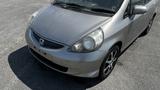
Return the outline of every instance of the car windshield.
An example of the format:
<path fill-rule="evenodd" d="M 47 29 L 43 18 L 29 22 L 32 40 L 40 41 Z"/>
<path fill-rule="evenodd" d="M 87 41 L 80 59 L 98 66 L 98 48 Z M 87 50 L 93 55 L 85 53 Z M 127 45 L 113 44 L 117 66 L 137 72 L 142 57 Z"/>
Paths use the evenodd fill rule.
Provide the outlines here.
<path fill-rule="evenodd" d="M 73 6 L 77 8 L 77 7 L 80 8 L 86 8 L 92 10 L 90 11 L 99 12 L 112 13 L 116 13 L 119 9 L 123 1 L 124 0 L 54 0 L 53 4 L 54 3 L 55 4 L 57 3 L 62 5 L 62 3 L 69 6 Z"/>

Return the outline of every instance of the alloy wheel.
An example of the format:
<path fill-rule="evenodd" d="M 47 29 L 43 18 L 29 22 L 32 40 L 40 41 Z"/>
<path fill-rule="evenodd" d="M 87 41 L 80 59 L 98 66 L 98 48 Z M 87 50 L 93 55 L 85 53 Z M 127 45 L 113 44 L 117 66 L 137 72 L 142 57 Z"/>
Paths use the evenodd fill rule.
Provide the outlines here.
<path fill-rule="evenodd" d="M 113 69 L 115 65 L 116 64 L 118 51 L 116 50 L 114 50 L 111 52 L 110 53 L 106 59 L 105 66 L 103 72 L 105 75 L 105 76 L 109 74 Z"/>
<path fill-rule="evenodd" d="M 120 47 L 117 45 L 114 46 L 110 49 L 103 62 L 102 63 L 101 67 L 100 68 L 99 79 L 103 80 L 110 75 L 110 74 L 114 68 L 118 59 L 120 52 Z"/>

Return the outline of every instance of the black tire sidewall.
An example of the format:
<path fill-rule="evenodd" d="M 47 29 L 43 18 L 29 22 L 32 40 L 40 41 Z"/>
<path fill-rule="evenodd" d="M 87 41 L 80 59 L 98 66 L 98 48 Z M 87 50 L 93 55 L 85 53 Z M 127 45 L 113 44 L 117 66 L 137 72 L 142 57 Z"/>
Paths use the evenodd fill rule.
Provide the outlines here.
<path fill-rule="evenodd" d="M 150 28 L 148 24 L 148 28 L 147 29 L 149 30 L 146 30 L 146 34 L 148 34 L 150 31 L 153 24 L 154 18 L 154 17 L 150 20 L 149 24 L 151 22 L 151 26 Z"/>
<path fill-rule="evenodd" d="M 149 24 L 145 31 L 140 35 L 143 36 L 147 35 L 150 31 L 153 24 L 154 18 L 154 17 L 149 21 L 152 22 L 151 27 L 149 27 Z"/>

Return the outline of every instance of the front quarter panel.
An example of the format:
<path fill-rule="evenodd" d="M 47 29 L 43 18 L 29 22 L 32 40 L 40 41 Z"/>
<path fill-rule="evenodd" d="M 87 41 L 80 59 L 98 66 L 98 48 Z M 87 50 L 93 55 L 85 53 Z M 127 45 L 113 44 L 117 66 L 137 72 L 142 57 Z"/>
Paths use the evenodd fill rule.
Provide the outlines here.
<path fill-rule="evenodd" d="M 111 24 L 110 26 L 108 25 L 106 26 L 111 27 L 111 28 L 106 29 L 104 33 L 105 39 L 104 40 L 103 47 L 102 45 L 103 49 L 105 49 L 107 53 L 108 51 L 108 50 L 118 42 L 122 42 L 121 52 L 124 48 L 125 48 L 127 43 L 127 40 L 126 35 L 127 37 L 129 30 L 128 32 L 129 28 L 130 23 L 129 25 L 130 21 L 129 18 L 128 18 L 124 19 L 124 20 L 120 22 L 115 24 Z"/>
<path fill-rule="evenodd" d="M 120 41 L 121 43 L 122 41 L 122 46 L 121 51 L 126 47 L 126 43 L 127 43 L 126 37 L 128 34 L 128 33 L 130 22 L 129 18 L 125 18 L 124 20 L 123 16 L 125 11 L 128 5 L 129 1 L 130 0 L 124 0 L 124 1 L 121 7 L 118 12 L 114 15 L 110 21 L 111 22 L 105 23 L 104 24 L 102 27 L 102 28 L 104 32 L 104 42 L 102 46 L 103 50 L 106 50 L 106 54 L 110 48 L 115 44 Z"/>

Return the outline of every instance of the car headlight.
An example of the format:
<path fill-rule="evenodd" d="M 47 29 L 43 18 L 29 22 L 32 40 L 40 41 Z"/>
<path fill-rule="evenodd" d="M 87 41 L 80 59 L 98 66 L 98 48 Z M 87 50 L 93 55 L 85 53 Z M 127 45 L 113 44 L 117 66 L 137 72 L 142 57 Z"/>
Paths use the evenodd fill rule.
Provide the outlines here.
<path fill-rule="evenodd" d="M 33 17 L 34 18 L 37 16 L 38 12 L 38 11 L 34 13 L 29 17 L 28 24 L 29 27 L 32 23 L 33 21 Z"/>
<path fill-rule="evenodd" d="M 75 52 L 91 52 L 99 48 L 103 42 L 104 38 L 104 35 L 102 30 L 101 29 L 97 29 L 97 30 L 88 35 L 78 42 L 73 45 L 72 47 L 72 51 Z"/>

